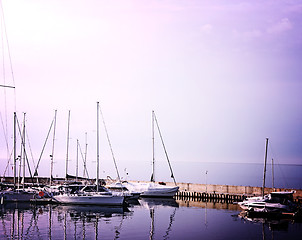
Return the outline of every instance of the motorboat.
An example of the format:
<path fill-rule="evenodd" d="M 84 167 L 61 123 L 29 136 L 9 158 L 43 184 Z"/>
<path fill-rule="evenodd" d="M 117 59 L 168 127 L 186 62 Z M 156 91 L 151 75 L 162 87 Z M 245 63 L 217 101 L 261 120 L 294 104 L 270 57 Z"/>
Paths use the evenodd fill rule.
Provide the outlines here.
<path fill-rule="evenodd" d="M 293 201 L 293 195 L 296 191 L 287 192 L 283 191 L 285 192 L 271 192 L 270 194 L 266 195 L 263 197 L 258 197 L 250 198 L 237 204 L 244 210 L 256 212 L 290 212 L 295 210 L 296 209 L 296 205 Z"/>

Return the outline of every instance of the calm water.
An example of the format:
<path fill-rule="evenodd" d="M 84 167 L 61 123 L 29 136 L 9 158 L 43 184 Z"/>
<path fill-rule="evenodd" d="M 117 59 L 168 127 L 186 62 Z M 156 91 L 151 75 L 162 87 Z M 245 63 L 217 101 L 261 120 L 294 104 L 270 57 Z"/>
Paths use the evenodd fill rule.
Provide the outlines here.
<path fill-rule="evenodd" d="M 54 205 L 36 206 L 21 204 L 10 204 L 2 205 L 0 209 L 0 239 L 120 239 L 214 239 L 301 239 L 302 227 L 302 223 L 282 222 L 262 222 L 261 218 L 254 222 L 238 217 L 240 210 L 237 205 L 221 203 L 201 202 L 170 200 L 147 199 L 131 205 L 127 209 L 117 208 L 82 206 L 72 206 Z"/>

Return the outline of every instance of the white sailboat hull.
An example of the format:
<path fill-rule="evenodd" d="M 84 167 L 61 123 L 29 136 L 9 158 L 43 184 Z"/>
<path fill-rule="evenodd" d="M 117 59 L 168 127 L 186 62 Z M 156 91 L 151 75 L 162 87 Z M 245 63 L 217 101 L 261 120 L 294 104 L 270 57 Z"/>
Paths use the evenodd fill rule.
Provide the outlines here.
<path fill-rule="evenodd" d="M 97 194 L 82 194 L 84 195 L 76 194 L 59 194 L 61 195 L 56 195 L 52 197 L 54 201 L 59 203 L 66 204 L 78 204 L 93 205 L 114 206 L 122 206 L 124 203 L 124 197 L 122 196 L 109 195 Z"/>
<path fill-rule="evenodd" d="M 178 186 L 172 187 L 158 184 L 152 183 L 126 183 L 128 184 L 124 184 L 129 190 L 136 191 L 141 193 L 140 196 L 143 197 L 155 197 L 170 198 L 174 196 L 178 190 L 179 188 Z"/>
<path fill-rule="evenodd" d="M 160 188 L 152 187 L 154 188 L 150 188 L 142 192 L 140 196 L 143 197 L 173 197 L 176 193 L 178 191 L 179 187 L 172 187 Z"/>

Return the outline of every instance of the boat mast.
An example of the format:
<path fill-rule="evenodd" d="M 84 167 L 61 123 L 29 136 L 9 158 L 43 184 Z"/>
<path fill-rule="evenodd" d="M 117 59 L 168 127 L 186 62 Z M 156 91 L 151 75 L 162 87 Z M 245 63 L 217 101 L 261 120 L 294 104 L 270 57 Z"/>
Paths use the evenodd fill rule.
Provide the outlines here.
<path fill-rule="evenodd" d="M 154 116 L 155 118 L 154 114 L 154 111 L 152 111 L 152 170 L 151 181 L 154 182 L 155 182 L 155 154 L 154 147 L 155 149 L 154 142 Z"/>
<path fill-rule="evenodd" d="M 53 173 L 53 164 L 54 148 L 55 138 L 56 124 L 56 120 L 57 110 L 55 110 L 54 125 L 53 140 L 52 150 L 52 154 L 50 155 L 51 159 L 51 163 L 50 174 L 50 185 L 52 185 Z"/>
<path fill-rule="evenodd" d="M 79 145 L 79 141 L 77 138 L 77 145 L 76 160 L 76 182 L 78 179 L 78 153 Z"/>
<path fill-rule="evenodd" d="M 23 148 L 23 182 L 22 180 L 23 189 L 24 191 L 25 185 L 25 157 L 26 159 L 25 150 L 25 121 L 26 113 L 24 113 L 23 126 L 23 132 L 22 136 L 23 135 L 22 137 L 23 141 L 22 139 L 23 145 L 22 143 L 23 147 L 22 150 Z"/>
<path fill-rule="evenodd" d="M 85 171 L 86 170 L 87 171 L 86 165 L 87 161 L 87 146 L 88 148 L 87 139 L 87 131 L 85 134 L 85 146 L 84 161 L 84 167 L 83 176 L 85 177 L 88 177 L 88 174 L 87 175 L 87 176 L 86 176 Z"/>
<path fill-rule="evenodd" d="M 99 190 L 99 102 L 97 102 L 97 167 L 96 177 L 97 193 Z"/>
<path fill-rule="evenodd" d="M 65 179 L 67 182 L 68 176 L 68 163 L 69 159 L 68 161 L 69 153 L 69 138 L 70 122 L 70 111 L 69 109 L 68 116 L 68 122 L 67 137 L 67 146 L 66 161 L 65 175 Z"/>
<path fill-rule="evenodd" d="M 272 157 L 272 185 L 273 191 L 275 191 L 274 184 L 274 161 Z"/>
<path fill-rule="evenodd" d="M 265 182 L 266 174 L 266 170 L 267 158 L 268 142 L 269 139 L 267 137 L 266 140 L 265 155 L 264 169 L 263 182 L 262 193 L 262 197 L 264 197 Z"/>
<path fill-rule="evenodd" d="M 14 171 L 14 188 L 16 188 L 16 156 L 17 158 L 16 153 L 16 112 L 14 112 L 14 160 L 13 164 L 15 165 L 13 165 Z"/>

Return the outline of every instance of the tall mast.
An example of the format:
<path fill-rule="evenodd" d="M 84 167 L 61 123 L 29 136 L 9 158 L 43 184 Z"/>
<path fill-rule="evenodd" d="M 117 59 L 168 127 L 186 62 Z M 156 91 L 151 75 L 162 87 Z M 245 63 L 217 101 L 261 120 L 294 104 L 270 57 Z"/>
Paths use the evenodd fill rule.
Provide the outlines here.
<path fill-rule="evenodd" d="M 22 146 L 24 147 L 22 149 L 23 153 L 23 189 L 24 191 L 25 177 L 25 156 L 26 158 L 25 149 L 25 121 L 26 113 L 24 113 L 23 126 L 22 142 L 23 142 Z"/>
<path fill-rule="evenodd" d="M 69 109 L 68 116 L 68 122 L 67 137 L 67 146 L 66 161 L 65 176 L 66 181 L 67 181 L 68 171 L 68 163 L 69 159 L 68 161 L 69 153 L 69 138 L 70 122 L 70 111 Z"/>
<path fill-rule="evenodd" d="M 152 170 L 151 181 L 154 182 L 155 182 L 155 154 L 154 147 L 155 149 L 154 142 L 154 111 L 152 111 Z"/>
<path fill-rule="evenodd" d="M 77 138 L 77 146 L 76 161 L 76 182 L 78 179 L 78 153 L 79 145 L 79 141 Z"/>
<path fill-rule="evenodd" d="M 16 117 L 16 112 L 14 112 L 14 160 L 13 164 L 15 165 L 13 165 L 14 171 L 14 189 L 16 186 L 16 156 L 17 158 L 16 153 L 16 121 L 17 115 Z"/>
<path fill-rule="evenodd" d="M 54 125 L 53 140 L 52 150 L 52 154 L 50 155 L 51 159 L 51 163 L 50 174 L 50 185 L 52 184 L 53 172 L 53 164 L 54 148 L 55 138 L 56 124 L 56 120 L 57 110 L 55 110 Z"/>
<path fill-rule="evenodd" d="M 275 191 L 274 186 L 274 161 L 272 157 L 272 185 L 273 191 Z"/>
<path fill-rule="evenodd" d="M 265 181 L 266 175 L 266 170 L 267 158 L 268 142 L 269 139 L 267 137 L 266 140 L 265 155 L 264 170 L 263 180 L 262 195 L 264 198 Z"/>
<path fill-rule="evenodd" d="M 87 161 L 87 145 L 88 147 L 87 140 L 87 131 L 85 134 L 85 146 L 84 161 L 84 169 L 83 176 L 86 177 L 88 177 L 88 173 L 87 176 L 86 175 L 85 169 L 87 171 L 86 165 Z"/>
<path fill-rule="evenodd" d="M 99 190 L 99 102 L 97 102 L 97 168 L 96 177 L 97 193 Z"/>

